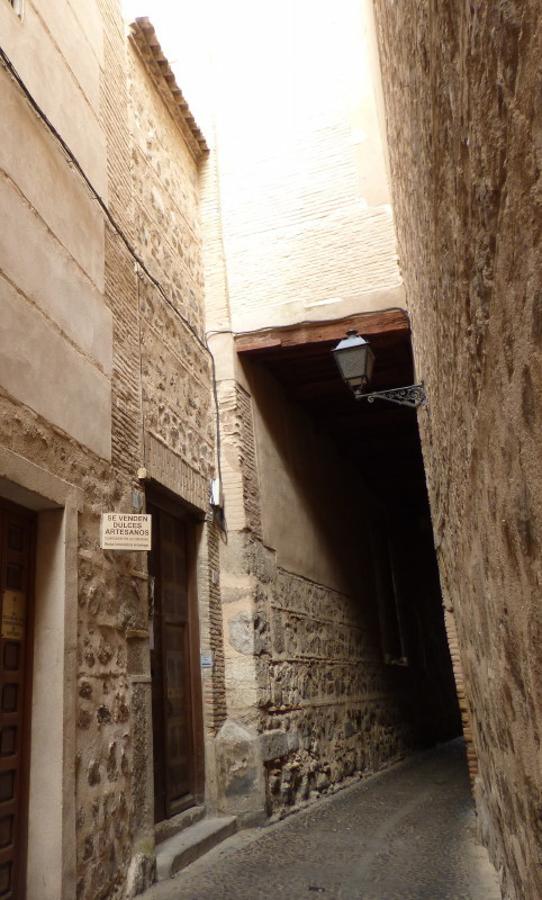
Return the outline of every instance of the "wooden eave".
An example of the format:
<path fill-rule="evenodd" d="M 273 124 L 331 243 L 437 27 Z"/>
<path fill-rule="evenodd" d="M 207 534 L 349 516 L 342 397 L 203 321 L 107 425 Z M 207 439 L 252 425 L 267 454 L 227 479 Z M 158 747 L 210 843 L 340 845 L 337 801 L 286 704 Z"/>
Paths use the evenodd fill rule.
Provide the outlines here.
<path fill-rule="evenodd" d="M 307 322 L 235 335 L 235 344 L 240 360 L 247 364 L 246 371 L 249 379 L 262 368 L 280 383 L 287 397 L 306 411 L 318 428 L 328 435 L 342 453 L 362 472 L 369 473 L 376 492 L 383 499 L 390 498 L 408 508 L 414 508 L 425 488 L 415 410 L 380 401 L 373 404 L 359 402 L 341 379 L 332 351 L 350 328 L 369 339 L 376 357 L 370 391 L 383 391 L 413 383 L 414 373 L 411 344 L 411 330 L 407 312 L 398 308 L 359 314 L 324 322 Z"/>
<path fill-rule="evenodd" d="M 393 335 L 402 336 L 410 334 L 410 324 L 406 311 L 398 309 L 357 314 L 332 321 L 303 323 L 280 327 L 272 327 L 256 331 L 235 335 L 235 346 L 238 354 L 260 355 L 272 350 L 301 348 L 309 345 L 338 342 L 351 329 L 356 329 L 362 336 L 377 335 Z"/>
<path fill-rule="evenodd" d="M 168 61 L 163 52 L 153 25 L 147 17 L 139 17 L 130 26 L 130 38 L 149 74 L 155 86 L 179 128 L 194 158 L 198 162 L 210 151 L 203 135 L 197 124 L 181 91 Z"/>

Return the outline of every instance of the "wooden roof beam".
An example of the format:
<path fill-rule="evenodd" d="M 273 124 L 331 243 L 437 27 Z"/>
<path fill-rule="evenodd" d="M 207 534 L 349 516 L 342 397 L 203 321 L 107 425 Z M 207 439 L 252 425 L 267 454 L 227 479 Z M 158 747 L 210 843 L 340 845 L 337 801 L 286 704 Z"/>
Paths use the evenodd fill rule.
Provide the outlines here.
<path fill-rule="evenodd" d="M 410 325 L 407 312 L 399 309 L 356 314 L 331 321 L 303 323 L 279 327 L 272 327 L 251 332 L 240 333 L 235 336 L 235 345 L 238 353 L 257 355 L 273 349 L 302 347 L 306 345 L 338 342 L 348 330 L 355 329 L 363 336 L 391 334 L 400 334 L 405 335 L 410 333 Z"/>

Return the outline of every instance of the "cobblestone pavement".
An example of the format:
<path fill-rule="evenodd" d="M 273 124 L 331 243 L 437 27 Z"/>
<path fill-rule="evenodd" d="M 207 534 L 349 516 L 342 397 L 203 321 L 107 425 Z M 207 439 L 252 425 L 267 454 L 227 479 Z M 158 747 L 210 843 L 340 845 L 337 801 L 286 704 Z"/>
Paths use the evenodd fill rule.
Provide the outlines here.
<path fill-rule="evenodd" d="M 500 900 L 495 873 L 484 850 L 476 843 L 474 815 L 461 743 L 456 741 L 414 758 L 378 776 L 341 791 L 270 827 L 241 832 L 169 881 L 156 886 L 144 896 L 146 900 L 297 900 L 320 897 L 324 900 Z"/>

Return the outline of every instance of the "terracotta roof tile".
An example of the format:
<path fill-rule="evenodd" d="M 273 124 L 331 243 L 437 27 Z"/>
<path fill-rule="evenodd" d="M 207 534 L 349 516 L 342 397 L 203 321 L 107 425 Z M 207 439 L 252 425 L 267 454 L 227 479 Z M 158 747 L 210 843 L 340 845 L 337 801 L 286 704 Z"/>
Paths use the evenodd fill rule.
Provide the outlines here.
<path fill-rule="evenodd" d="M 158 90 L 179 126 L 186 141 L 195 158 L 199 161 L 209 150 L 208 146 L 202 133 L 198 126 L 180 89 L 169 63 L 162 50 L 153 25 L 146 16 L 135 20 L 130 26 L 130 36 L 154 82 Z"/>

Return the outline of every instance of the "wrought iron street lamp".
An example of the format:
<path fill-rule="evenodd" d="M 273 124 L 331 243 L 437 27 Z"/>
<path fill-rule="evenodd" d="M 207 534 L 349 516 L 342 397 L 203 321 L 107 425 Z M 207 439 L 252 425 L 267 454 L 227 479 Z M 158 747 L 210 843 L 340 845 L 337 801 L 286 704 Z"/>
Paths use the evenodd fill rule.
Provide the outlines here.
<path fill-rule="evenodd" d="M 371 380 L 375 359 L 375 355 L 368 341 L 359 335 L 356 330 L 350 330 L 347 334 L 332 351 L 341 375 L 344 380 L 352 390 L 356 399 L 364 399 L 371 403 L 376 399 L 380 399 L 400 405 L 416 408 L 426 403 L 426 396 L 423 383 L 406 386 L 389 390 L 366 393 Z"/>
<path fill-rule="evenodd" d="M 350 330 L 333 350 L 334 358 L 343 379 L 353 391 L 356 398 L 359 398 L 369 385 L 372 375 L 375 357 L 369 343 L 354 330 Z"/>

